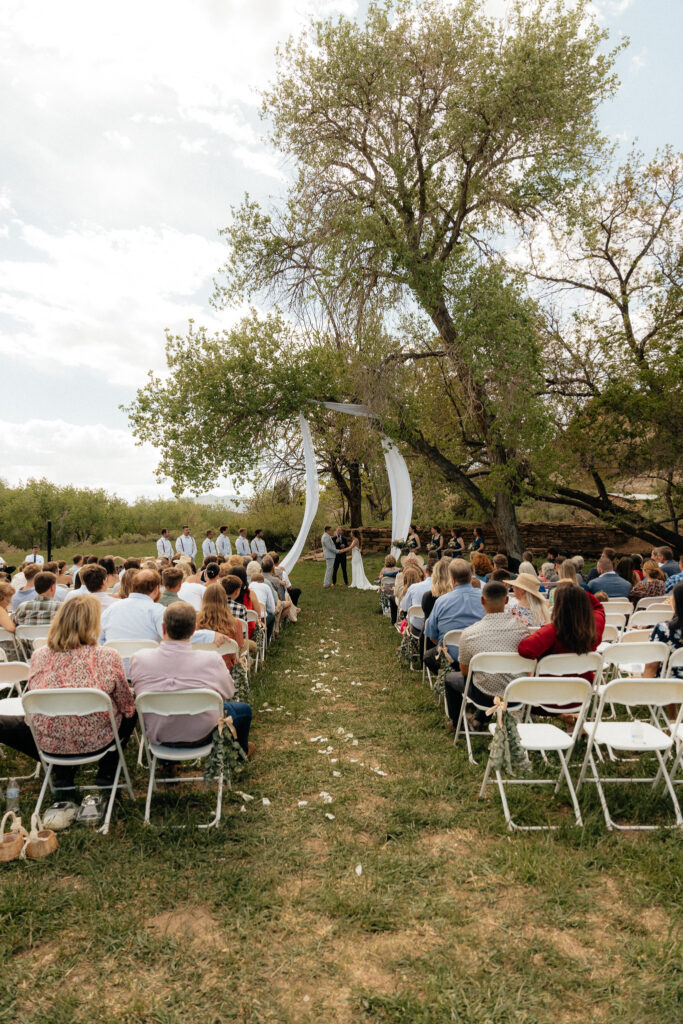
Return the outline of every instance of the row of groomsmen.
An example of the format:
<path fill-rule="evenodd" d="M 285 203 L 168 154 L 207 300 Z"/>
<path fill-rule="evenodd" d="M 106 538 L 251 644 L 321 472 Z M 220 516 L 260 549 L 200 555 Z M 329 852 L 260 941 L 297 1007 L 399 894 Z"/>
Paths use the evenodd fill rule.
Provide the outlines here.
<path fill-rule="evenodd" d="M 268 551 L 260 529 L 255 531 L 254 538 L 249 542 L 246 529 L 242 528 L 238 532 L 235 543 L 236 553 L 242 556 L 252 556 L 260 562 L 262 558 Z M 214 531 L 208 529 L 202 544 L 203 558 L 213 555 L 220 555 L 227 557 L 232 554 L 232 546 L 227 526 L 221 526 L 216 540 L 214 542 Z M 195 561 L 197 551 L 197 545 L 195 540 L 191 535 L 189 526 L 183 526 L 181 534 L 177 538 L 175 544 L 176 553 L 187 555 Z M 160 558 L 173 558 L 173 548 L 168 529 L 163 529 L 157 543 L 157 551 Z"/>

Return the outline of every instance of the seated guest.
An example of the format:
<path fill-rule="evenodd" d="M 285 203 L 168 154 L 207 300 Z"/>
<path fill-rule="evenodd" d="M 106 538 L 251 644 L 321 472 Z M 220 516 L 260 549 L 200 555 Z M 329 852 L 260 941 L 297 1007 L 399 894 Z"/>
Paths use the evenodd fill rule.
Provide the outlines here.
<path fill-rule="evenodd" d="M 181 601 L 191 604 L 197 612 L 201 609 L 204 594 L 205 586 L 197 574 L 185 579 L 181 585 L 179 592 L 179 597 Z"/>
<path fill-rule="evenodd" d="M 394 592 L 396 602 L 399 608 L 402 606 L 407 591 L 415 584 L 424 581 L 424 571 L 416 565 L 408 565 L 401 575 L 401 582 L 396 584 Z"/>
<path fill-rule="evenodd" d="M 554 562 L 547 561 L 542 564 L 539 574 L 539 578 L 546 588 L 549 589 L 549 585 L 556 583 L 559 577 L 558 576 Z"/>
<path fill-rule="evenodd" d="M 277 577 L 281 579 L 286 589 L 288 595 L 294 606 L 298 606 L 298 602 L 302 592 L 300 588 L 292 587 L 288 574 L 284 568 L 280 563 L 280 557 L 278 553 L 272 551 L 268 553 L 274 564 L 274 572 Z"/>
<path fill-rule="evenodd" d="M 162 570 L 161 574 L 163 590 L 162 590 L 159 601 L 165 608 L 179 600 L 179 591 L 184 579 L 184 574 L 178 567 L 170 566 Z"/>
<path fill-rule="evenodd" d="M 583 571 L 585 565 L 583 557 L 580 555 L 576 555 L 571 558 L 572 561 L 576 570 L 577 578 L 577 582 L 580 586 L 584 586 L 587 582 L 587 578 Z"/>
<path fill-rule="evenodd" d="M 617 555 L 616 550 L 612 547 L 607 546 L 602 549 L 601 558 L 605 558 L 615 564 Z M 596 579 L 599 575 L 597 564 L 588 573 L 586 579 L 586 583 L 589 583 Z"/>
<path fill-rule="evenodd" d="M 106 556 L 98 559 L 98 565 L 106 570 L 105 591 L 113 592 L 115 587 L 119 584 L 120 581 L 114 558 L 110 556 Z"/>
<path fill-rule="evenodd" d="M 268 643 L 270 641 L 275 629 L 278 608 L 272 590 L 265 581 L 261 573 L 252 573 L 249 583 L 248 590 L 251 594 L 254 594 L 261 606 L 265 608 L 266 615 L 265 619 Z"/>
<path fill-rule="evenodd" d="M 531 576 L 538 579 L 538 575 L 534 566 L 533 563 L 527 560 L 522 560 L 519 567 L 518 571 L 518 575 L 522 574 Z"/>
<path fill-rule="evenodd" d="M 661 570 L 669 577 L 678 574 L 681 570 L 678 562 L 674 560 L 671 548 L 665 546 L 654 549 L 652 556 L 658 564 Z"/>
<path fill-rule="evenodd" d="M 591 592 L 586 592 L 569 581 L 563 581 L 556 589 L 551 621 L 521 641 L 518 647 L 519 654 L 529 659 L 540 659 L 546 655 L 558 653 L 570 653 L 583 654 L 596 650 L 602 638 L 605 622 L 605 611 L 603 606 Z M 586 673 L 583 677 L 592 682 L 592 673 Z"/>
<path fill-rule="evenodd" d="M 679 559 L 679 572 L 668 576 L 665 585 L 665 591 L 667 594 L 673 590 L 673 588 L 683 581 L 683 553 Z"/>
<path fill-rule="evenodd" d="M 84 566 L 79 574 L 81 582 L 81 588 L 67 593 L 66 601 L 72 600 L 86 592 L 91 593 L 99 602 L 103 610 L 118 600 L 107 588 L 109 577 L 105 567 L 99 564 L 89 564 Z"/>
<path fill-rule="evenodd" d="M 568 580 L 577 585 L 578 585 L 578 574 L 574 562 L 570 559 L 565 559 L 559 566 L 557 570 L 558 574 L 558 581 L 564 580 Z"/>
<path fill-rule="evenodd" d="M 488 582 L 505 582 L 513 578 L 513 574 L 506 569 L 500 568 L 495 568 L 488 578 Z"/>
<path fill-rule="evenodd" d="M 586 588 L 592 595 L 598 590 L 603 590 L 611 597 L 629 597 L 633 585 L 616 573 L 612 561 L 602 556 L 597 563 L 599 576 L 588 583 Z"/>
<path fill-rule="evenodd" d="M 640 582 L 639 578 L 635 574 L 633 566 L 633 561 L 630 556 L 621 556 L 616 567 L 616 574 L 628 582 L 631 586 L 631 588 L 638 582 Z"/>
<path fill-rule="evenodd" d="M 474 575 L 479 579 L 481 583 L 486 583 L 486 578 L 493 570 L 493 566 L 488 556 L 481 552 L 474 552 L 471 556 L 470 561 Z"/>
<path fill-rule="evenodd" d="M 126 743 L 136 723 L 134 699 L 127 682 L 122 660 L 118 652 L 98 646 L 101 611 L 98 601 L 88 594 L 83 594 L 76 599 L 60 604 L 50 627 L 46 645 L 32 654 L 27 690 L 85 687 L 103 690 L 112 700 L 115 721 L 122 746 Z M 54 755 L 76 756 L 105 750 L 111 743 L 113 738 L 108 717 L 100 713 L 83 717 L 67 717 L 47 718 L 35 715 L 33 722 L 41 749 Z M 0 741 L 38 760 L 38 753 L 30 731 L 21 716 L 0 718 Z M 104 756 L 98 764 L 96 785 L 112 785 L 119 756 L 115 751 Z M 76 767 L 58 766 L 53 769 L 53 781 L 58 790 L 73 787 Z"/>
<path fill-rule="evenodd" d="M 445 692 L 448 716 L 455 727 L 458 719 L 469 665 L 476 653 L 501 652 L 517 653 L 519 643 L 528 635 L 528 627 L 521 620 L 505 613 L 508 596 L 506 585 L 500 582 L 490 582 L 484 586 L 481 592 L 481 602 L 485 615 L 478 621 L 462 631 L 459 647 L 459 671 L 449 672 L 446 677 Z M 476 703 L 491 708 L 494 696 L 502 696 L 508 683 L 520 673 L 510 674 L 475 673 L 469 691 Z M 478 712 L 471 721 L 475 729 L 486 719 L 485 712 Z"/>
<path fill-rule="evenodd" d="M 83 564 L 83 557 L 80 553 L 73 556 L 72 562 L 73 564 L 64 571 L 74 580 Z"/>
<path fill-rule="evenodd" d="M 384 564 L 379 574 L 379 580 L 388 579 L 396 580 L 395 579 L 399 571 L 396 559 L 393 555 L 390 554 L 385 557 Z"/>
<path fill-rule="evenodd" d="M 429 617 L 436 601 L 440 597 L 452 591 L 452 579 L 450 573 L 450 559 L 443 558 L 434 564 L 431 570 L 431 576 L 430 589 L 424 593 L 421 602 L 425 622 Z"/>
<path fill-rule="evenodd" d="M 62 603 L 55 598 L 56 588 L 56 575 L 50 572 L 39 571 L 34 580 L 35 597 L 30 600 L 22 602 L 14 613 L 14 621 L 17 626 L 26 625 L 39 625 L 51 623 Z"/>
<path fill-rule="evenodd" d="M 642 570 L 643 560 L 642 555 L 635 553 L 630 556 L 633 564 L 633 571 L 636 578 L 634 582 L 640 582 L 645 577 Z"/>
<path fill-rule="evenodd" d="M 472 586 L 472 566 L 463 559 L 454 559 L 450 562 L 449 569 L 453 586 L 452 591 L 438 598 L 425 624 L 425 637 L 440 647 L 446 633 L 452 630 L 461 630 L 482 618 L 484 614 L 479 591 Z M 431 670 L 438 671 L 438 656 L 436 648 L 426 649 L 424 661 Z M 449 646 L 448 651 L 455 663 L 458 659 L 458 646 Z"/>
<path fill-rule="evenodd" d="M 278 610 L 278 616 L 275 631 L 277 635 L 280 622 L 284 619 L 297 622 L 297 611 L 288 595 L 287 590 L 283 582 L 275 573 L 275 567 L 271 557 L 267 554 L 263 556 L 261 564 L 262 574 L 266 583 L 267 583 L 273 588 L 280 606 Z"/>
<path fill-rule="evenodd" d="M 550 607 L 547 599 L 540 592 L 540 582 L 536 574 L 521 573 L 509 583 L 515 601 L 509 605 L 509 612 L 527 626 L 538 627 L 547 624 L 550 620 Z"/>
<path fill-rule="evenodd" d="M 405 588 L 403 596 L 400 602 L 400 609 L 405 615 L 411 607 L 416 606 L 422 607 L 422 597 L 431 591 L 432 584 L 431 573 L 431 569 L 428 565 L 424 579 L 417 579 Z M 409 625 L 415 630 L 421 631 L 423 627 L 424 621 L 423 617 L 417 618 L 413 615 L 410 619 Z M 404 586 L 406 581 L 406 574 L 404 574 Z M 438 561 L 444 561 L 444 558 Z"/>
<path fill-rule="evenodd" d="M 103 644 L 110 640 L 132 640 L 149 639 L 157 641 L 161 639 L 164 607 L 159 603 L 161 579 L 156 570 L 142 569 L 137 571 L 133 581 L 133 589 L 128 598 L 114 602 L 104 610 L 102 617 L 101 640 Z M 218 647 L 223 641 L 223 637 L 211 631 L 202 630 L 196 633 L 192 639 L 195 643 L 206 643 L 215 642 Z"/>
<path fill-rule="evenodd" d="M 197 619 L 197 628 L 215 631 L 236 642 L 240 649 L 246 646 L 246 639 L 242 629 L 238 624 L 228 604 L 228 599 L 224 589 L 220 583 L 211 583 L 206 588 L 201 611 Z M 223 659 L 228 669 L 232 670 L 238 657 L 234 654 L 224 654 Z"/>
<path fill-rule="evenodd" d="M 235 691 L 231 676 L 221 657 L 216 652 L 191 650 L 190 642 L 196 633 L 197 618 L 194 608 L 185 602 L 176 602 L 164 610 L 162 624 L 163 640 L 158 648 L 139 651 L 131 661 L 131 682 L 136 696 L 150 692 L 171 692 L 190 689 L 212 689 L 223 698 L 224 715 L 232 717 L 238 740 L 245 754 L 252 754 L 253 747 L 248 740 L 252 714 L 249 704 L 231 701 Z M 211 712 L 186 717 L 145 715 L 145 726 L 148 741 L 170 745 L 200 746 L 209 742 L 218 721 L 218 714 Z"/>
<path fill-rule="evenodd" d="M 508 559 L 506 555 L 498 553 L 493 556 L 492 560 L 492 572 L 497 569 L 501 569 L 508 570 Z M 492 574 L 488 574 L 489 576 Z"/>
<path fill-rule="evenodd" d="M 651 559 L 646 559 L 643 564 L 643 580 L 634 585 L 629 598 L 634 602 L 638 601 L 643 598 L 664 596 L 665 592 L 667 578 L 665 573 L 661 570 L 656 562 Z"/>
<path fill-rule="evenodd" d="M 683 647 L 683 582 L 677 584 L 670 593 L 673 604 L 673 613 L 671 619 L 658 623 L 652 630 L 649 640 L 662 642 L 666 644 L 672 653 Z M 659 662 L 652 662 L 645 665 L 644 677 L 653 678 L 660 674 L 661 666 Z M 683 667 L 668 670 L 666 675 L 673 678 L 683 679 Z M 672 715 L 670 710 L 670 718 L 675 720 L 677 708 Z"/>
<path fill-rule="evenodd" d="M 15 591 L 12 601 L 12 610 L 16 611 L 20 604 L 24 602 L 34 600 L 36 593 L 34 582 L 36 577 L 41 571 L 41 566 L 37 564 L 30 564 L 25 566 L 24 571 L 25 583 L 20 589 Z"/>
<path fill-rule="evenodd" d="M 242 589 L 245 584 L 237 575 L 230 574 L 225 576 L 220 576 L 219 581 L 225 592 L 229 609 L 235 619 L 240 619 L 246 623 L 247 619 L 247 610 L 244 604 L 240 600 Z M 248 634 L 251 637 L 252 629 Z"/>
<path fill-rule="evenodd" d="M 140 570 L 133 568 L 129 568 L 124 571 L 121 577 L 119 586 L 114 595 L 115 599 L 122 600 L 127 599 L 132 591 L 134 579 Z"/>

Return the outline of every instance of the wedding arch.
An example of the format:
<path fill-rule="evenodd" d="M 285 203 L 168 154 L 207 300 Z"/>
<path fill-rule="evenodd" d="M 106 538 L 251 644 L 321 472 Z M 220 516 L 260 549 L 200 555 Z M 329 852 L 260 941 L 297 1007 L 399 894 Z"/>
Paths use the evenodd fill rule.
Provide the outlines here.
<path fill-rule="evenodd" d="M 388 437 L 382 437 L 381 441 L 384 452 L 386 469 L 389 481 L 392 507 L 392 539 L 406 538 L 411 522 L 413 501 L 411 479 L 405 460 L 393 442 Z M 304 514 L 300 530 L 293 546 L 282 560 L 282 564 L 287 572 L 291 572 L 302 552 L 312 524 L 317 513 L 319 502 L 319 482 L 316 457 L 309 425 L 305 416 L 300 414 L 299 419 L 303 443 L 306 477 L 306 494 Z M 366 406 L 347 403 L 321 402 L 323 406 L 333 411 L 356 416 L 371 418 L 372 414 Z M 396 558 L 400 555 L 400 549 L 394 546 L 390 549 Z"/>

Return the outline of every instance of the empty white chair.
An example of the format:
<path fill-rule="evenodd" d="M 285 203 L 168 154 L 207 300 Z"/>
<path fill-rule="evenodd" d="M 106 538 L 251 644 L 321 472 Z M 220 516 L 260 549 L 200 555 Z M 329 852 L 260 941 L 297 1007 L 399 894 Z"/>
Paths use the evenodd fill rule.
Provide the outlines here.
<path fill-rule="evenodd" d="M 682 647 L 670 652 L 669 659 L 665 669 L 661 674 L 676 678 L 673 674 L 679 670 L 683 675 L 683 647 Z"/>
<path fill-rule="evenodd" d="M 632 614 L 634 607 L 632 602 L 627 598 L 608 598 L 604 605 L 606 611 L 620 612 L 628 615 Z"/>
<path fill-rule="evenodd" d="M 615 612 L 605 611 L 605 620 L 606 624 L 615 626 L 619 631 L 623 631 L 626 623 L 626 615 L 621 612 Z"/>
<path fill-rule="evenodd" d="M 615 667 L 620 670 L 618 674 L 630 674 L 629 670 L 641 672 L 639 667 L 648 663 L 658 661 L 662 667 L 666 665 L 669 657 L 669 648 L 664 642 L 654 642 L 642 639 L 643 634 L 641 633 L 641 643 L 631 639 L 609 645 L 602 653 L 605 675 L 610 667 Z"/>
<path fill-rule="evenodd" d="M 671 605 L 665 602 L 650 605 L 647 609 L 643 609 L 650 614 L 659 616 L 659 621 L 668 621 L 673 615 L 673 609 Z"/>
<path fill-rule="evenodd" d="M 660 604 L 664 601 L 664 594 L 659 596 L 641 598 L 638 602 L 636 608 L 637 611 L 646 609 L 653 605 Z"/>
<path fill-rule="evenodd" d="M 151 742 L 147 738 L 145 726 L 145 715 L 152 714 L 165 717 L 180 716 L 187 717 L 214 711 L 219 719 L 223 714 L 223 698 L 216 691 L 208 689 L 190 689 L 177 691 L 141 693 L 136 698 L 136 705 L 140 721 L 149 762 L 149 779 L 144 820 L 149 825 L 152 794 L 158 784 L 166 782 L 189 782 L 204 781 L 202 776 L 183 779 L 156 779 L 155 774 L 158 759 L 176 762 L 190 761 L 208 756 L 212 749 L 212 740 L 202 746 L 182 748 Z M 218 780 L 216 809 L 212 820 L 207 824 L 197 826 L 201 828 L 215 827 L 220 823 L 224 778 L 222 773 Z"/>
<path fill-rule="evenodd" d="M 474 673 L 483 674 L 500 674 L 516 676 L 526 673 L 533 676 L 536 666 L 536 661 L 524 658 L 515 652 L 487 652 L 474 655 L 469 665 L 458 720 L 456 724 L 454 739 L 454 746 L 458 742 L 461 732 L 464 733 L 470 763 L 477 764 L 473 756 L 471 741 L 471 735 L 479 736 L 490 739 L 488 731 L 471 734 L 467 717 L 467 704 L 479 710 L 488 710 L 488 706 L 478 704 L 472 697 L 470 693 L 473 682 Z"/>
<path fill-rule="evenodd" d="M 118 762 L 113 782 L 111 787 L 86 786 L 80 788 L 110 789 L 110 795 L 103 824 L 98 831 L 107 835 L 120 776 L 123 771 L 126 787 L 132 802 L 136 801 L 119 738 L 110 697 L 101 690 L 93 688 L 60 688 L 28 691 L 21 697 L 22 705 L 45 771 L 45 775 L 34 813 L 39 814 L 48 784 L 52 788 L 50 780 L 53 766 L 58 765 L 71 767 L 99 762 L 106 754 L 116 750 L 118 754 Z M 48 753 L 41 749 L 34 726 L 33 716 L 55 717 L 86 716 L 103 713 L 108 715 L 113 736 L 112 742 L 104 751 L 76 756 L 67 756 Z"/>
<path fill-rule="evenodd" d="M 28 681 L 30 669 L 28 664 L 24 662 L 19 661 L 15 662 L 5 662 L 0 665 L 0 690 L 4 689 L 8 690 L 4 697 L 21 696 L 24 687 L 21 685 Z"/>
<path fill-rule="evenodd" d="M 563 777 L 567 785 L 574 810 L 576 826 L 583 826 L 582 817 L 575 790 L 569 773 L 568 766 L 576 741 L 582 730 L 586 712 L 592 695 L 592 687 L 588 681 L 579 677 L 536 676 L 532 678 L 515 679 L 506 687 L 505 696 L 508 708 L 512 705 L 552 709 L 558 706 L 570 706 L 577 709 L 577 720 L 571 735 L 551 723 L 524 722 L 517 725 L 522 747 L 528 753 L 537 752 L 544 755 L 548 752 L 555 752 L 560 762 L 560 775 L 555 779 L 532 778 L 504 778 L 497 768 L 495 775 L 508 828 L 512 830 L 546 830 L 560 827 L 549 825 L 520 825 L 513 821 L 506 797 L 505 787 L 509 785 L 553 785 L 557 794 Z M 484 797 L 491 772 L 491 761 L 489 757 L 479 796 Z M 491 723 L 490 732 L 494 734 L 497 724 Z"/>
<path fill-rule="evenodd" d="M 609 784 L 656 784 L 662 778 L 673 804 L 676 826 L 683 827 L 683 818 L 664 756 L 671 750 L 683 716 L 683 681 L 670 679 L 620 678 L 606 685 L 602 692 L 595 721 L 586 725 L 589 740 L 576 789 L 578 793 L 585 782 L 596 785 L 607 828 L 623 830 L 651 830 L 660 827 L 655 825 L 618 824 L 611 817 L 603 786 Z M 600 776 L 592 750 L 598 744 L 632 755 L 654 754 L 660 768 L 656 776 L 634 778 L 625 776 Z M 671 704 L 679 705 L 679 711 L 669 733 L 649 721 L 634 719 L 626 721 L 602 721 L 606 704 L 620 705 L 630 709 L 634 707 L 663 708 Z M 676 770 L 678 757 L 672 766 L 672 773 Z M 586 775 L 590 767 L 591 775 Z M 655 717 L 651 710 L 651 719 Z"/>
<path fill-rule="evenodd" d="M 669 606 L 666 614 L 661 612 L 654 611 L 650 608 L 643 610 L 634 612 L 630 619 L 629 624 L 629 629 L 642 628 L 651 628 L 663 621 L 667 618 L 671 618 L 673 614 L 672 610 Z"/>
<path fill-rule="evenodd" d="M 0 627 L 0 642 L 7 642 L 12 644 L 16 658 L 20 659 L 22 655 L 22 650 L 14 633 Z"/>
<path fill-rule="evenodd" d="M 618 642 L 620 635 L 620 631 L 614 626 L 606 624 L 603 631 L 602 641 L 598 646 L 598 652 L 602 653 L 603 650 L 608 643 Z"/>

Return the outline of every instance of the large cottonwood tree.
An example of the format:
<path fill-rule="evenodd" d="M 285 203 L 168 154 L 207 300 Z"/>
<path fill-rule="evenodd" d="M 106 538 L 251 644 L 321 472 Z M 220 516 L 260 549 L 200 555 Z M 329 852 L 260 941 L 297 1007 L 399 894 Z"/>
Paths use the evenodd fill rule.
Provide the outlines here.
<path fill-rule="evenodd" d="M 482 443 L 481 456 L 499 485 L 489 503 L 500 538 L 512 554 L 522 554 L 511 479 L 521 473 L 514 435 L 501 445 L 496 412 L 498 397 L 483 387 L 467 346 L 467 333 L 456 325 L 452 287 L 463 251 L 488 244 L 505 226 L 539 216 L 563 203 L 591 172 L 602 144 L 596 122 L 596 108 L 614 90 L 613 57 L 601 51 L 604 34 L 587 19 L 585 3 L 568 10 L 557 0 L 513 4 L 505 24 L 486 17 L 482 0 L 427 0 L 416 8 L 407 3 L 372 3 L 363 25 L 345 17 L 314 23 L 310 33 L 284 46 L 275 83 L 264 95 L 264 112 L 272 123 L 272 144 L 293 164 L 295 177 L 285 200 L 267 212 L 247 198 L 224 233 L 230 252 L 215 295 L 218 304 L 262 292 L 288 305 L 289 313 L 301 312 L 314 301 L 324 313 L 327 296 L 358 296 L 361 304 L 370 292 L 414 303 L 431 320 L 466 397 Z"/>

